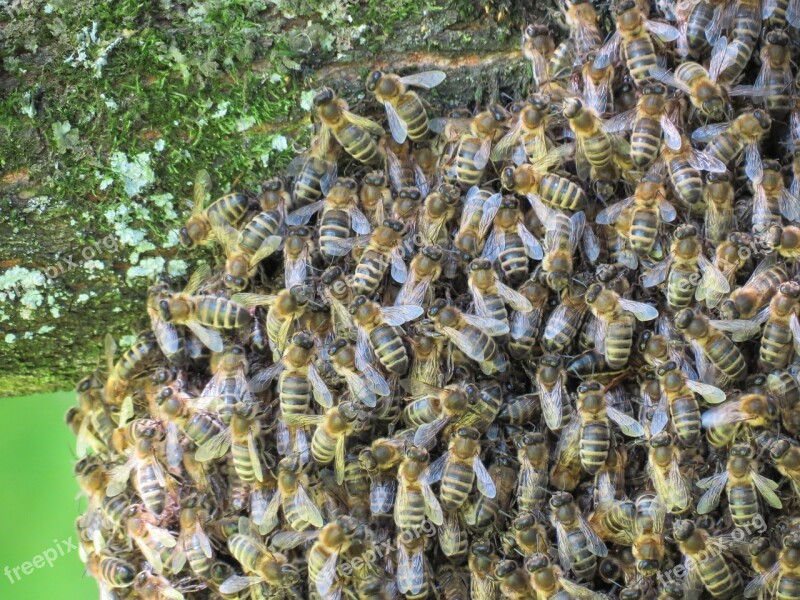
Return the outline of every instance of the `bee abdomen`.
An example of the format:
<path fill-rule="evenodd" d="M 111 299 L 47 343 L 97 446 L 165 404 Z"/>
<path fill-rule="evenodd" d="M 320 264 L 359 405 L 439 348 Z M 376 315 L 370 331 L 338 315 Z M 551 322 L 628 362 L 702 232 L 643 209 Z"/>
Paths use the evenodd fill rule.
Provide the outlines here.
<path fill-rule="evenodd" d="M 669 274 L 667 285 L 667 300 L 669 306 L 674 312 L 687 307 L 692 303 L 699 280 L 698 273 L 692 270 L 677 268 L 672 268 Z"/>
<path fill-rule="evenodd" d="M 355 294 L 369 295 L 375 292 L 380 284 L 387 269 L 388 265 L 388 260 L 385 255 L 369 248 L 361 257 L 356 267 L 353 277 L 353 290 Z"/>
<path fill-rule="evenodd" d="M 672 420 L 678 436 L 681 441 L 687 446 L 696 443 L 700 435 L 701 423 L 699 406 L 696 399 L 690 395 L 675 399 L 671 402 L 670 409 Z"/>
<path fill-rule="evenodd" d="M 412 529 L 422 526 L 425 516 L 425 508 L 424 499 L 421 492 L 417 490 L 409 489 L 407 492 L 407 501 L 404 507 L 396 502 L 394 508 L 394 518 L 396 526 L 401 529 Z"/>
<path fill-rule="evenodd" d="M 587 200 L 584 192 L 577 184 L 566 178 L 553 174 L 546 174 L 541 179 L 539 189 L 539 193 L 544 202 L 556 208 L 571 210 L 580 210 L 586 206 Z"/>
<path fill-rule="evenodd" d="M 255 571 L 257 567 L 257 562 L 260 552 L 256 544 L 247 536 L 240 534 L 234 534 L 228 538 L 228 548 L 235 559 L 246 569 L 250 571 Z"/>
<path fill-rule="evenodd" d="M 620 368 L 626 365 L 629 359 L 633 336 L 633 324 L 630 319 L 625 318 L 609 322 L 606 341 L 605 356 L 608 367 L 612 369 Z"/>
<path fill-rule="evenodd" d="M 743 357 L 739 349 L 727 337 L 722 337 L 709 344 L 706 350 L 708 355 L 714 365 L 733 380 L 740 380 L 746 375 L 746 365 Z"/>
<path fill-rule="evenodd" d="M 331 242 L 338 242 L 349 237 L 350 233 L 350 219 L 348 213 L 339 209 L 329 209 L 324 212 L 320 222 L 319 233 L 319 244 L 321 253 L 326 256 L 336 256 L 336 251 L 331 246 Z"/>
<path fill-rule="evenodd" d="M 254 254 L 259 248 L 267 237 L 277 234 L 280 229 L 282 221 L 280 214 L 276 211 L 266 211 L 256 215 L 244 229 L 241 234 L 240 239 L 240 246 Z"/>
<path fill-rule="evenodd" d="M 388 370 L 395 374 L 402 375 L 407 372 L 409 365 L 408 355 L 402 337 L 402 329 L 388 325 L 382 325 L 370 331 L 370 338 L 378 358 L 381 363 Z"/>
<path fill-rule="evenodd" d="M 407 94 L 398 104 L 396 108 L 398 114 L 405 123 L 407 127 L 408 137 L 415 141 L 424 138 L 428 131 L 428 122 L 427 113 L 420 99 L 414 94 Z"/>
<path fill-rule="evenodd" d="M 585 581 L 589 581 L 593 579 L 596 571 L 597 563 L 596 557 L 589 549 L 584 535 L 581 531 L 578 530 L 568 533 L 568 539 L 573 559 L 572 569 L 577 578 Z"/>
<path fill-rule="evenodd" d="M 235 470 L 240 479 L 245 482 L 252 482 L 256 480 L 254 468 L 247 444 L 232 443 L 231 447 L 231 451 Z"/>
<path fill-rule="evenodd" d="M 367 131 L 356 125 L 349 123 L 342 128 L 334 131 L 336 138 L 348 154 L 360 162 L 365 163 L 372 163 L 379 157 L 377 145 L 374 139 Z"/>
<path fill-rule="evenodd" d="M 580 448 L 579 452 L 582 465 L 586 471 L 592 474 L 596 473 L 603 465 L 608 457 L 608 452 L 610 445 L 610 431 L 607 423 L 601 422 L 591 422 L 584 426 L 581 433 L 580 442 Z"/>
<path fill-rule="evenodd" d="M 791 355 L 793 335 L 790 329 L 781 324 L 772 322 L 768 322 L 765 327 L 760 346 L 759 359 L 760 366 L 766 371 L 781 369 L 787 365 Z"/>
<path fill-rule="evenodd" d="M 642 254 L 648 254 L 653 248 L 658 230 L 658 217 L 655 211 L 639 209 L 635 211 L 631 220 L 630 229 L 630 238 L 631 246 L 638 252 Z"/>
<path fill-rule="evenodd" d="M 283 372 L 280 377 L 278 388 L 281 410 L 286 414 L 303 414 L 307 413 L 312 392 L 310 383 L 307 377 L 299 374 Z"/>
<path fill-rule="evenodd" d="M 652 42 L 648 34 L 644 34 L 631 41 L 625 43 L 624 47 L 628 67 L 637 85 L 641 85 L 651 76 L 652 70 L 657 67 L 655 52 Z"/>
<path fill-rule="evenodd" d="M 456 510 L 465 503 L 472 488 L 474 479 L 474 473 L 470 467 L 459 463 L 451 463 L 446 467 L 441 481 L 440 500 L 442 508 L 447 511 Z"/>
<path fill-rule="evenodd" d="M 244 195 L 235 193 L 223 196 L 216 201 L 208 208 L 207 213 L 209 219 L 212 223 L 220 220 L 236 227 L 244 216 L 248 207 L 248 200 Z"/>
<path fill-rule="evenodd" d="M 654 119 L 648 117 L 644 117 L 637 120 L 631 133 L 631 156 L 635 164 L 640 167 L 645 167 L 651 164 L 657 157 L 660 149 L 662 132 L 660 123 Z"/>
<path fill-rule="evenodd" d="M 336 441 L 332 439 L 321 427 L 316 429 L 312 438 L 312 455 L 315 461 L 321 464 L 330 464 L 334 458 L 336 445 Z"/>
<path fill-rule="evenodd" d="M 302 531 L 311 528 L 313 525 L 304 519 L 301 511 L 294 500 L 293 496 L 282 499 L 282 508 L 287 521 L 292 529 L 296 531 Z"/>
<path fill-rule="evenodd" d="M 478 168 L 474 160 L 475 156 L 480 150 L 482 142 L 479 138 L 473 137 L 466 137 L 460 142 L 455 162 L 457 181 L 465 185 L 476 185 L 481 182 L 485 168 Z"/>
<path fill-rule="evenodd" d="M 166 502 L 166 492 L 161 486 L 153 465 L 148 464 L 141 467 L 137 473 L 137 489 L 148 509 L 152 512 L 159 515 L 163 512 Z"/>
<path fill-rule="evenodd" d="M 753 485 L 736 485 L 729 488 L 728 493 L 729 507 L 732 519 L 735 525 L 741 527 L 750 525 L 753 519 L 757 517 L 759 513 L 759 508 L 757 494 Z"/>
<path fill-rule="evenodd" d="M 716 598 L 728 598 L 739 590 L 742 584 L 740 575 L 726 562 L 726 558 L 723 555 L 717 554 L 700 563 L 698 569 L 699 574 L 702 581 L 711 595 Z"/>

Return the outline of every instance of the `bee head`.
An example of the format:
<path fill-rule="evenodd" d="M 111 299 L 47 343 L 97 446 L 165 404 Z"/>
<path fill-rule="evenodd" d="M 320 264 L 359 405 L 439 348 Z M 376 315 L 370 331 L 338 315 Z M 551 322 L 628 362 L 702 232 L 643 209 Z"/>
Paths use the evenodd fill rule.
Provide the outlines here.
<path fill-rule="evenodd" d="M 335 98 L 335 94 L 332 89 L 326 87 L 322 87 L 313 98 L 313 104 L 318 107 L 326 104 L 331 102 Z"/>

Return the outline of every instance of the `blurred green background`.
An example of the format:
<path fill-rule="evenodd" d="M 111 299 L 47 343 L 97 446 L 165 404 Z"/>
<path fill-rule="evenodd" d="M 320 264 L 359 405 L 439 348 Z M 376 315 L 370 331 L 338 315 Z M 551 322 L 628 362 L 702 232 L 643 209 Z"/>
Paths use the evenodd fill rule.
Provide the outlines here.
<path fill-rule="evenodd" d="M 99 597 L 97 587 L 83 567 L 77 550 L 69 550 L 70 542 L 77 547 L 77 535 L 74 528 L 75 517 L 87 506 L 85 499 L 77 500 L 78 487 L 72 476 L 73 456 L 75 441 L 63 418 L 67 408 L 75 403 L 74 391 L 0 399 L 0 572 L 0 600 L 44 600 L 55 598 L 62 600 L 86 600 Z M 19 581 L 13 575 L 13 569 L 51 548 L 58 550 L 58 542 L 65 553 L 54 560 L 51 568 L 46 564 L 26 576 L 19 568 Z M 13 584 L 6 573 L 6 566 L 12 571 Z"/>

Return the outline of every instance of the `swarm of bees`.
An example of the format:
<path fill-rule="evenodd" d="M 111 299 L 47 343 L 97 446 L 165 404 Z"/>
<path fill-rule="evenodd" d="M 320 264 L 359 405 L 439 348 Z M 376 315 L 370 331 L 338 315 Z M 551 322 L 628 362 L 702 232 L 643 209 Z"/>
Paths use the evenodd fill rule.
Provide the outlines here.
<path fill-rule="evenodd" d="M 89 506 L 78 520 L 82 557 L 106 599 L 218 599 L 460 600 L 800 598 L 800 278 L 800 77 L 794 75 L 800 8 L 799 0 L 617 1 L 610 6 L 611 33 L 605 37 L 599 9 L 587 0 L 564 0 L 559 18 L 565 33 L 530 24 L 522 32 L 523 53 L 533 69 L 530 88 L 482 110 L 457 109 L 433 119 L 423 93 L 446 78 L 440 70 L 400 75 L 372 72 L 365 84 L 377 120 L 355 114 L 333 89 L 323 88 L 314 96 L 315 134 L 309 148 L 255 195 L 228 194 L 209 204 L 212 182 L 205 170 L 196 177 L 192 213 L 179 234 L 185 246 L 220 248 L 218 265 L 200 267 L 180 291 L 170 280 L 154 283 L 148 295 L 149 328 L 119 357 L 113 338 L 106 337 L 107 364 L 77 385 L 79 404 L 66 416 L 79 441 L 76 474 Z"/>

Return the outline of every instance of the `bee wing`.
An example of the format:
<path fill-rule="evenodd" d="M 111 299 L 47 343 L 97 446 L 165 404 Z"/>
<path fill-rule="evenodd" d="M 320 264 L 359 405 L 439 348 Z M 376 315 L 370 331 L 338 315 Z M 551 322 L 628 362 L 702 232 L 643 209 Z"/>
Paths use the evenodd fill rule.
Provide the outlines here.
<path fill-rule="evenodd" d="M 743 594 L 745 598 L 761 598 L 772 597 L 776 583 L 781 571 L 781 561 L 776 561 L 769 569 L 760 574 L 749 582 L 745 588 Z"/>
<path fill-rule="evenodd" d="M 255 393 L 260 393 L 268 389 L 274 379 L 285 369 L 285 365 L 283 361 L 279 361 L 266 368 L 261 370 L 249 380 L 248 386 L 251 391 Z"/>
<path fill-rule="evenodd" d="M 333 406 L 333 398 L 331 393 L 315 366 L 313 364 L 309 364 L 307 370 L 309 382 L 311 383 L 313 395 L 317 403 L 326 408 L 329 408 Z"/>
<path fill-rule="evenodd" d="M 407 86 L 419 87 L 425 89 L 430 89 L 439 85 L 446 79 L 446 73 L 439 70 L 432 70 L 409 75 L 400 78 L 400 82 Z"/>
<path fill-rule="evenodd" d="M 418 427 L 414 435 L 414 445 L 420 447 L 420 448 L 427 447 L 430 442 L 434 440 L 440 431 L 450 422 L 451 417 L 444 415 L 429 423 L 424 423 Z"/>
<path fill-rule="evenodd" d="M 176 589 L 172 587 L 167 587 L 167 588 L 160 590 L 160 594 L 165 598 L 173 600 L 185 600 L 184 596 L 181 592 Z"/>
<path fill-rule="evenodd" d="M 707 403 L 712 404 L 718 404 L 726 400 L 726 393 L 717 387 L 697 381 L 691 379 L 687 379 L 686 382 L 688 388 L 692 391 L 702 396 Z"/>
<path fill-rule="evenodd" d="M 278 250 L 282 242 L 282 237 L 275 235 L 266 238 L 256 252 L 251 256 L 249 263 L 251 267 L 253 267 Z"/>
<path fill-rule="evenodd" d="M 366 405 L 370 407 L 375 407 L 377 403 L 377 399 L 374 392 L 370 389 L 365 378 L 361 378 L 360 374 L 349 370 L 344 370 L 343 375 L 349 390 L 352 396 Z"/>
<path fill-rule="evenodd" d="M 582 211 L 578 211 L 570 217 L 570 229 L 569 240 L 571 252 L 574 253 L 582 236 L 586 223 L 585 215 Z"/>
<path fill-rule="evenodd" d="M 716 81 L 725 66 L 728 46 L 727 39 L 725 36 L 720 36 L 716 41 L 711 51 L 708 72 L 712 81 Z"/>
<path fill-rule="evenodd" d="M 556 445 L 555 453 L 557 457 L 557 462 L 569 462 L 578 456 L 578 443 L 580 438 L 581 422 L 579 417 L 573 415 L 566 427 L 561 430 L 558 441 Z"/>
<path fill-rule="evenodd" d="M 166 455 L 167 463 L 171 469 L 177 469 L 180 467 L 183 455 L 183 449 L 180 443 L 180 432 L 177 424 L 173 422 L 169 422 L 167 425 L 166 438 Z"/>
<path fill-rule="evenodd" d="M 222 352 L 223 348 L 223 344 L 221 336 L 219 332 L 201 325 L 197 320 L 189 320 L 184 323 L 200 341 L 213 352 Z"/>
<path fill-rule="evenodd" d="M 286 217 L 286 223 L 291 226 L 298 226 L 307 224 L 310 221 L 311 217 L 321 210 L 324 206 L 325 202 L 324 200 L 320 200 L 313 203 L 309 204 L 289 213 Z"/>
<path fill-rule="evenodd" d="M 172 548 L 176 546 L 177 542 L 169 530 L 162 528 L 150 523 L 145 522 L 145 527 L 147 530 L 149 535 L 161 544 L 168 548 Z"/>
<path fill-rule="evenodd" d="M 255 479 L 260 482 L 263 482 L 263 471 L 260 460 L 254 436 L 254 432 L 251 427 L 247 437 L 247 446 L 249 458 L 253 468 Z"/>
<path fill-rule="evenodd" d="M 750 181 L 757 184 L 761 182 L 763 178 L 763 171 L 759 147 L 757 143 L 749 143 L 745 145 L 744 155 L 745 157 L 745 172 Z"/>
<path fill-rule="evenodd" d="M 413 556 L 410 556 L 405 545 L 401 543 L 397 545 L 397 569 L 396 578 L 398 591 L 404 594 L 411 595 L 415 595 L 419 593 L 424 584 L 424 577 L 421 576 L 423 572 L 424 564 L 424 554 L 420 552 L 414 552 Z"/>
<path fill-rule="evenodd" d="M 672 263 L 672 257 L 670 254 L 667 258 L 653 266 L 642 278 L 642 286 L 646 288 L 654 287 L 661 284 L 665 281 Z"/>
<path fill-rule="evenodd" d="M 674 456 L 669 466 L 669 472 L 667 480 L 668 488 L 671 492 L 671 496 L 675 507 L 682 510 L 688 507 L 691 500 L 691 495 L 685 479 L 681 473 L 678 461 L 677 456 Z"/>
<path fill-rule="evenodd" d="M 677 216 L 677 212 L 674 206 L 670 202 L 663 198 L 661 198 L 658 203 L 660 217 L 663 222 L 670 223 L 674 221 Z"/>
<path fill-rule="evenodd" d="M 210 265 L 202 264 L 194 271 L 187 284 L 183 292 L 190 295 L 195 293 L 200 286 L 208 277 L 211 271 Z"/>
<path fill-rule="evenodd" d="M 527 256 L 532 259 L 537 260 L 542 260 L 545 254 L 539 241 L 525 226 L 522 222 L 519 222 L 517 226 L 517 232 L 523 244 Z"/>
<path fill-rule="evenodd" d="M 588 548 L 594 555 L 602 557 L 607 556 L 608 551 L 604 543 L 582 515 L 578 519 L 580 529 L 586 539 Z"/>
<path fill-rule="evenodd" d="M 441 480 L 446 465 L 449 459 L 450 455 L 449 451 L 448 451 L 426 467 L 422 479 L 429 485 Z"/>
<path fill-rule="evenodd" d="M 562 568 L 565 572 L 571 568 L 574 559 L 571 550 L 567 530 L 561 521 L 557 521 L 555 526 L 556 532 L 557 546 L 559 561 Z"/>
<path fill-rule="evenodd" d="M 659 22 L 657 21 L 645 20 L 644 25 L 647 30 L 664 42 L 671 42 L 677 40 L 681 33 L 674 27 L 666 23 Z"/>
<path fill-rule="evenodd" d="M 476 453 L 473 459 L 473 469 L 476 475 L 477 487 L 481 494 L 489 498 L 494 498 L 496 495 L 496 486 L 488 471 L 481 460 L 480 455 Z"/>
<path fill-rule="evenodd" d="M 658 310 L 653 306 L 646 303 L 633 301 L 623 298 L 619 298 L 618 301 L 620 307 L 624 310 L 631 312 L 638 321 L 649 321 L 658 317 Z"/>
<path fill-rule="evenodd" d="M 753 483 L 758 491 L 769 505 L 774 508 L 779 509 L 783 507 L 781 500 L 775 493 L 779 486 L 776 482 L 761 475 L 751 470 L 750 475 Z"/>
<path fill-rule="evenodd" d="M 485 236 L 489 228 L 492 224 L 502 202 L 502 194 L 498 193 L 488 198 L 483 204 L 483 210 L 479 226 L 479 233 L 481 237 Z"/>
<path fill-rule="evenodd" d="M 713 476 L 701 479 L 695 483 L 699 488 L 707 490 L 698 502 L 697 511 L 700 514 L 706 514 L 712 511 L 718 506 L 722 492 L 725 488 L 728 480 L 728 472 L 724 471 Z"/>
<path fill-rule="evenodd" d="M 340 435 L 336 442 L 335 450 L 334 463 L 337 484 L 342 485 L 344 481 L 345 469 L 345 457 L 346 435 Z"/>
<path fill-rule="evenodd" d="M 391 270 L 391 275 L 395 282 L 402 284 L 408 276 L 408 270 L 405 264 L 402 254 L 402 250 L 399 247 L 392 250 L 390 254 Z"/>
<path fill-rule="evenodd" d="M 656 407 L 653 413 L 650 424 L 650 430 L 651 436 L 661 432 L 665 428 L 669 421 L 668 404 L 668 399 L 665 391 L 662 389 L 658 405 Z"/>
<path fill-rule="evenodd" d="M 563 383 L 560 377 L 553 386 L 549 389 L 545 386 L 539 385 L 540 404 L 545 421 L 548 427 L 552 430 L 556 430 L 561 423 L 562 415 Z"/>
<path fill-rule="evenodd" d="M 163 320 L 156 314 L 151 314 L 152 320 L 152 329 L 156 337 L 157 342 L 163 353 L 167 356 L 171 356 L 179 352 L 181 348 L 181 338 L 177 329 L 174 325 Z"/>
<path fill-rule="evenodd" d="M 693 142 L 707 143 L 720 135 L 731 126 L 731 122 L 725 122 L 721 123 L 715 123 L 699 127 L 692 132 L 691 138 Z"/>
<path fill-rule="evenodd" d="M 536 194 L 530 193 L 527 197 L 539 221 L 548 229 L 552 229 L 554 219 L 556 212 L 545 204 L 541 198 L 541 197 Z"/>
<path fill-rule="evenodd" d="M 594 80 L 586 77 L 584 85 L 584 97 L 588 106 L 594 110 L 599 114 L 606 112 L 607 102 L 608 98 L 609 82 L 609 78 L 603 78 L 599 84 L 595 84 Z"/>
<path fill-rule="evenodd" d="M 145 543 L 138 543 L 137 545 L 145 559 L 149 562 L 152 567 L 152 571 L 160 575 L 162 573 L 164 565 L 159 552 L 157 552 Z"/>
<path fill-rule="evenodd" d="M 503 232 L 498 229 L 494 229 L 489 235 L 486 240 L 481 256 L 488 259 L 494 263 L 505 247 L 505 237 Z"/>
<path fill-rule="evenodd" d="M 194 179 L 193 196 L 192 214 L 196 215 L 202 212 L 204 205 L 207 201 L 212 187 L 211 177 L 207 170 L 203 169 L 197 172 Z"/>
<path fill-rule="evenodd" d="M 607 207 L 598 213 L 595 219 L 596 223 L 604 225 L 611 225 L 615 223 L 623 212 L 625 210 L 633 205 L 635 198 L 631 196 L 619 202 Z"/>
<path fill-rule="evenodd" d="M 424 314 L 424 308 L 416 305 L 399 305 L 401 306 L 381 307 L 379 310 L 381 317 L 386 324 L 393 326 L 400 326 L 408 322 L 418 318 Z"/>
<path fill-rule="evenodd" d="M 317 593 L 324 598 L 328 598 L 336 577 L 336 569 L 338 565 L 339 555 L 338 548 L 330 554 L 323 566 L 317 574 L 314 583 Z"/>
<path fill-rule="evenodd" d="M 730 291 L 730 285 L 724 274 L 712 263 L 706 259 L 701 253 L 698 257 L 698 265 L 703 275 L 695 295 L 698 300 L 709 295 L 726 294 Z"/>
<path fill-rule="evenodd" d="M 682 144 L 682 137 L 680 132 L 672 120 L 668 115 L 665 114 L 661 116 L 660 121 L 665 142 L 667 147 L 674 151 L 678 151 Z"/>
<path fill-rule="evenodd" d="M 699 152 L 692 148 L 688 153 L 688 161 L 693 168 L 700 170 L 721 173 L 726 171 L 727 169 L 726 165 L 718 159 L 710 155 L 703 152 Z"/>
<path fill-rule="evenodd" d="M 260 583 L 263 581 L 261 577 L 253 576 L 243 576 L 233 575 L 225 580 L 220 586 L 219 591 L 224 594 L 235 594 L 252 586 Z"/>
<path fill-rule="evenodd" d="M 127 487 L 128 480 L 135 465 L 134 461 L 131 456 L 126 462 L 111 469 L 110 474 L 110 479 L 106 489 L 106 497 L 114 497 L 124 492 Z"/>
<path fill-rule="evenodd" d="M 740 403 L 736 401 L 732 401 L 714 406 L 702 414 L 701 421 L 704 428 L 708 429 L 744 421 L 748 419 L 748 415 L 740 410 Z"/>
<path fill-rule="evenodd" d="M 371 363 L 368 363 L 363 365 L 362 374 L 364 375 L 366 386 L 369 390 L 380 396 L 390 396 L 392 392 L 387 380 L 383 376 Z"/>
<path fill-rule="evenodd" d="M 641 437 L 645 435 L 644 427 L 638 421 L 613 407 L 608 406 L 606 410 L 608 417 L 617 424 L 625 435 L 632 437 Z"/>
<path fill-rule="evenodd" d="M 719 330 L 731 334 L 731 338 L 737 342 L 743 342 L 756 336 L 760 331 L 761 324 L 752 320 L 733 319 L 729 320 L 710 320 L 710 324 Z"/>
<path fill-rule="evenodd" d="M 184 541 L 182 536 L 172 553 L 170 563 L 172 572 L 177 574 L 182 570 L 186 563 L 186 556 L 184 548 Z"/>
<path fill-rule="evenodd" d="M 429 520 L 434 524 L 438 526 L 442 525 L 444 521 L 444 516 L 439 502 L 429 485 L 424 481 L 420 486 L 425 504 L 425 513 Z"/>
<path fill-rule="evenodd" d="M 675 78 L 674 74 L 661 67 L 656 67 L 650 71 L 652 77 L 664 84 L 677 89 L 688 95 L 691 95 L 692 91 L 685 83 Z"/>
<path fill-rule="evenodd" d="M 791 332 L 792 332 L 795 350 L 796 352 L 800 352 L 800 322 L 796 313 L 792 313 L 789 319 L 789 323 Z"/>
<path fill-rule="evenodd" d="M 800 28 L 800 1 L 796 0 L 790 0 L 786 10 L 785 16 L 787 21 L 795 28 Z"/>
<path fill-rule="evenodd" d="M 120 410 L 118 424 L 120 428 L 128 424 L 135 416 L 135 411 L 132 396 L 126 396 L 123 400 Z"/>
<path fill-rule="evenodd" d="M 381 480 L 373 480 L 370 490 L 370 509 L 373 514 L 387 514 L 392 508 L 395 501 L 397 483 L 395 479 L 389 478 L 385 478 Z"/>
<path fill-rule="evenodd" d="M 206 462 L 222 458 L 226 455 L 231 444 L 231 438 L 230 429 L 226 428 L 218 434 L 213 437 L 202 445 L 198 447 L 195 453 L 195 459 L 200 462 Z"/>
<path fill-rule="evenodd" d="M 315 527 L 320 528 L 323 526 L 324 522 L 321 512 L 308 495 L 303 485 L 298 485 L 294 496 L 294 500 L 302 519 L 306 521 Z"/>
<path fill-rule="evenodd" d="M 342 110 L 342 116 L 352 124 L 362 128 L 372 135 L 379 137 L 384 135 L 385 131 L 381 125 L 372 120 L 353 113 L 347 110 Z"/>
<path fill-rule="evenodd" d="M 498 295 L 503 299 L 505 303 L 511 306 L 514 310 L 524 312 L 529 312 L 533 310 L 533 307 L 528 299 L 522 294 L 498 280 L 495 285 Z"/>
<path fill-rule="evenodd" d="M 509 130 L 495 145 L 491 154 L 491 159 L 497 162 L 508 160 L 514 150 L 519 147 L 520 136 L 524 130 L 524 122 L 520 119 Z"/>
<path fill-rule="evenodd" d="M 605 595 L 592 591 L 587 588 L 577 584 L 563 577 L 559 576 L 558 581 L 561 588 L 567 593 L 569 598 L 575 598 L 578 600 L 603 600 L 607 598 Z"/>
<path fill-rule="evenodd" d="M 791 221 L 800 221 L 800 198 L 790 190 L 784 188 L 781 192 L 779 199 L 779 206 L 781 214 L 787 219 Z"/>
<path fill-rule="evenodd" d="M 619 31 L 615 31 L 611 36 L 597 52 L 593 64 L 593 69 L 601 70 L 611 65 L 617 54 L 621 41 L 621 36 Z"/>
<path fill-rule="evenodd" d="M 635 108 L 620 113 L 608 119 L 603 122 L 603 129 L 608 133 L 620 133 L 631 129 L 636 121 L 637 111 Z"/>
<path fill-rule="evenodd" d="M 462 313 L 462 316 L 466 322 L 477 328 L 482 330 L 487 334 L 493 337 L 505 335 L 509 333 L 509 326 L 505 323 L 497 319 L 464 313 Z"/>
<path fill-rule="evenodd" d="M 408 132 L 406 123 L 404 121 L 397 112 L 391 102 L 387 101 L 384 104 L 387 117 L 387 120 L 391 134 L 395 141 L 399 144 L 403 144 L 407 138 Z"/>

